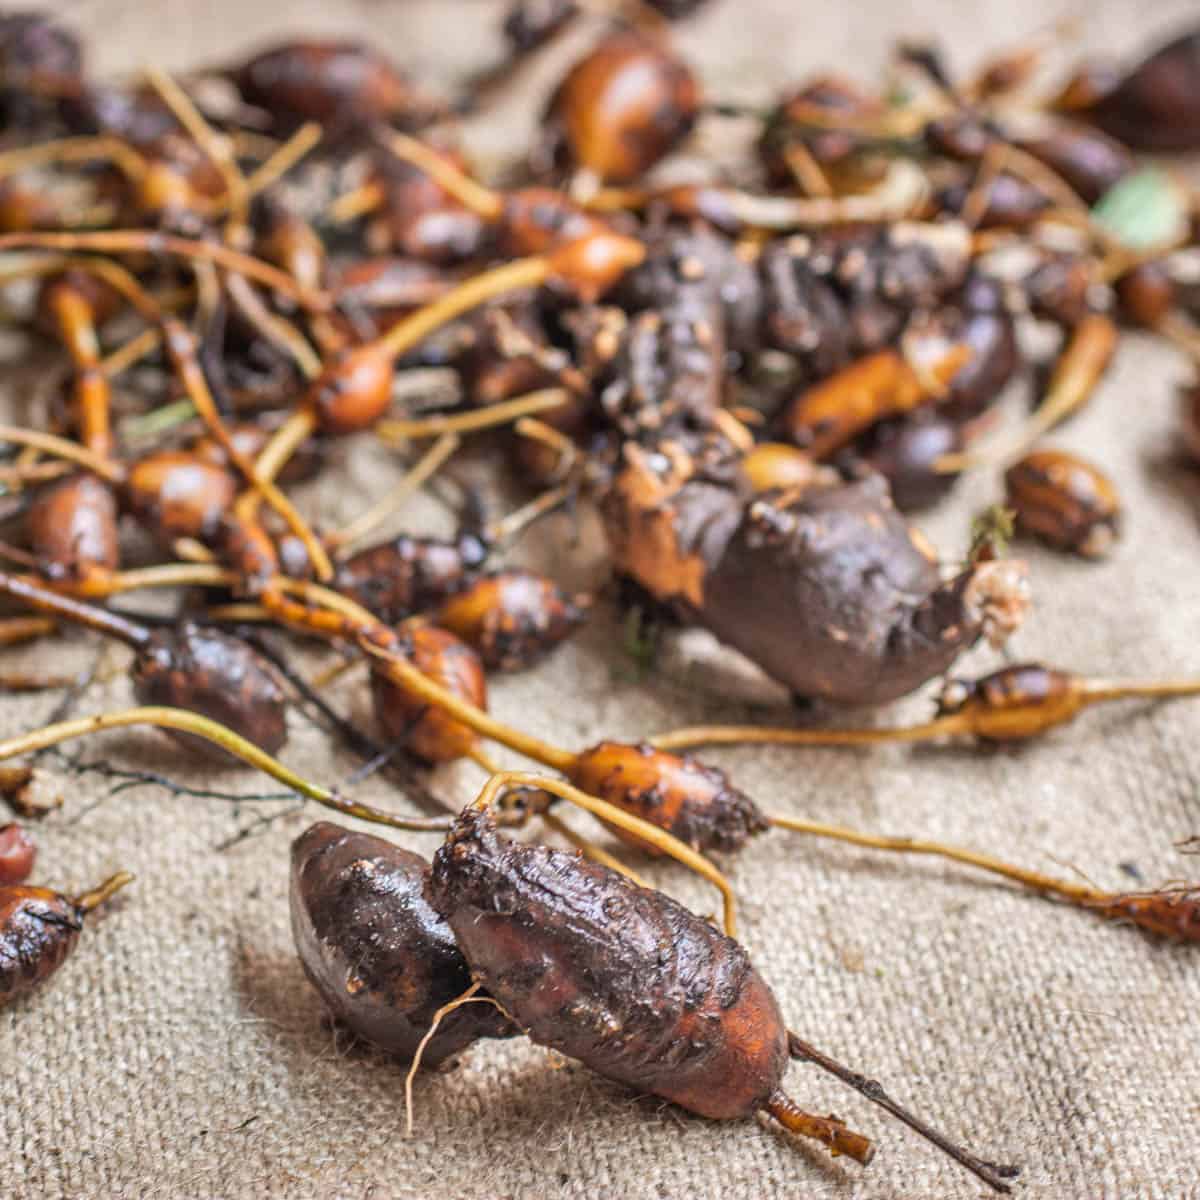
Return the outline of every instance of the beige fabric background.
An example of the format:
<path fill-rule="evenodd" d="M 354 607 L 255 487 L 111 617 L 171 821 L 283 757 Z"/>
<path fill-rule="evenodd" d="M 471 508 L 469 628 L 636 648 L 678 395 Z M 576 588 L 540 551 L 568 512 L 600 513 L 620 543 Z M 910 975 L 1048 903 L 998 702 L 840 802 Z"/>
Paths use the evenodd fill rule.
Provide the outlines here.
<path fill-rule="evenodd" d="M 171 797 L 151 786 L 105 799 L 110 784 L 45 759 L 42 785 L 65 802 L 40 828 L 42 879 L 77 888 L 122 865 L 139 879 L 106 919 L 97 922 L 52 987 L 0 1013 L 0 1054 L 8 1089 L 0 1111 L 0 1197 L 642 1197 L 977 1197 L 984 1189 L 856 1097 L 801 1066 L 790 1071 L 788 1090 L 808 1108 L 838 1112 L 882 1147 L 870 1170 L 841 1165 L 755 1121 L 717 1126 L 641 1099 L 523 1042 L 476 1046 L 457 1072 L 419 1081 L 416 1137 L 403 1137 L 403 1067 L 335 1043 L 292 953 L 285 904 L 287 843 L 318 811 L 312 807 L 222 854 L 213 846 L 269 807 Z M 916 1107 L 985 1154 L 1024 1164 L 1023 1197 L 1200 1197 L 1197 956 L 938 864 L 890 860 L 781 835 L 765 837 L 728 868 L 742 900 L 742 936 L 794 1026 L 833 1053 L 876 1074 Z M 1196 870 L 1171 844 L 1199 830 L 1200 706 L 1131 706 L 1094 713 L 1074 727 L 1018 752 L 946 747 L 868 753 L 728 751 L 717 756 L 762 806 L 982 846 L 1047 870 L 1084 870 L 1101 885 L 1131 886 L 1117 864 L 1135 862 L 1149 885 Z M 1038 607 L 1016 651 L 1084 671 L 1143 676 L 1200 671 L 1199 477 L 1172 465 L 1170 442 L 1181 360 L 1141 339 L 1128 338 L 1096 403 L 1059 440 L 1107 464 L 1129 505 L 1128 534 L 1110 563 L 1088 567 L 1029 547 Z M 718 94 L 753 99 L 817 66 L 839 64 L 871 75 L 893 35 L 941 32 L 962 65 L 986 45 L 1077 10 L 1088 46 L 1128 50 L 1200 13 L 1196 0 L 1108 0 L 1077 7 L 1055 0 L 925 0 L 912 4 L 720 0 L 681 37 Z M 361 31 L 434 80 L 488 58 L 496 3 L 94 1 L 63 6 L 107 70 L 127 70 L 152 57 L 174 69 L 216 59 L 286 31 Z M 542 670 L 494 684 L 493 710 L 541 734 L 578 746 L 601 733 L 630 737 L 681 722 L 746 715 L 673 669 L 641 687 L 613 677 L 615 632 L 604 614 Z M 182 767 L 158 734 L 131 731 L 91 742 L 81 753 L 235 791 L 269 791 L 253 778 Z M 383 454 L 358 450 L 312 500 L 343 519 L 396 472 Z M 961 549 L 969 512 L 996 497 L 996 479 L 977 477 L 926 525 L 948 554 Z M 286 758 L 322 781 L 343 778 L 353 764 L 298 717 Z M 524 91 L 473 136 L 488 157 L 509 151 L 537 109 Z M 95 646 L 78 636 L 50 653 L 5 652 L 5 665 L 80 666 Z M 48 715 L 53 696 L 0 702 L 3 733 L 32 727 Z M 714 903 L 704 888 L 667 866 L 646 872 L 702 912 Z M 128 703 L 121 671 L 86 694 L 80 713 Z M 474 768 L 443 774 L 438 788 L 461 803 L 480 781 Z M 580 581 L 603 576 L 601 559 L 562 552 L 561 570 Z M 332 697 L 361 718 L 362 682 L 346 683 Z M 401 804 L 385 780 L 373 780 L 362 795 Z M 919 716 L 918 698 L 888 716 Z M 435 839 L 409 839 L 428 854 Z"/>

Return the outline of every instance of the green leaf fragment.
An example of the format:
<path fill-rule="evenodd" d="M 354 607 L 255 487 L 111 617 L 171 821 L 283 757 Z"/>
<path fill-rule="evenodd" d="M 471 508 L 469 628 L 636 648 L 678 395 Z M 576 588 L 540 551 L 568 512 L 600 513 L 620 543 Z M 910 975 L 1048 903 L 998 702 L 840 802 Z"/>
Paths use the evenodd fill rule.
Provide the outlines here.
<path fill-rule="evenodd" d="M 1189 199 L 1186 191 L 1171 174 L 1159 168 L 1149 167 L 1127 176 L 1109 189 L 1092 210 L 1092 216 L 1097 225 L 1113 236 L 1127 249 L 1139 251 L 1174 245 L 1187 240 L 1189 229 Z"/>

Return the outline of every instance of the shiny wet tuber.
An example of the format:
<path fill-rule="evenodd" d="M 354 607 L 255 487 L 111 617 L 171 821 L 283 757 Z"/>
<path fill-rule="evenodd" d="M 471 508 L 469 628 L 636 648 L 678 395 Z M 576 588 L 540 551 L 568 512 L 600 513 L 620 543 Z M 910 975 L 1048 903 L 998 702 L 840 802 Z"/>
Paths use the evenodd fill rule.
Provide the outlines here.
<path fill-rule="evenodd" d="M 412 1058 L 438 1010 L 471 987 L 471 973 L 448 925 L 432 908 L 425 896 L 430 874 L 429 864 L 419 856 L 377 837 L 322 821 L 312 826 L 292 843 L 289 899 L 293 936 L 302 967 L 334 1019 L 357 1037 L 407 1061 Z M 518 1031 L 491 1003 L 472 1003 L 448 1013 L 423 1051 L 422 1066 L 435 1068 L 480 1038 L 508 1037 Z"/>
<path fill-rule="evenodd" d="M 1050 545 L 1090 559 L 1101 559 L 1110 553 L 1120 533 L 1122 506 L 1114 485 L 1100 469 L 1076 455 L 1050 449 L 1031 452 L 1008 469 L 1005 475 L 1007 507 L 1013 511 L 1017 529 L 1034 535 Z"/>

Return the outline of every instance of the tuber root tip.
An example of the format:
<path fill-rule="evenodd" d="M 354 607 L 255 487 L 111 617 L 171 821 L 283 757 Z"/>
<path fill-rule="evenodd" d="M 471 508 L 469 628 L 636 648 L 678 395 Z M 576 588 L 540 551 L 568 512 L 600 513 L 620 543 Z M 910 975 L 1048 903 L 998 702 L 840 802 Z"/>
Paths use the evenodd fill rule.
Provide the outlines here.
<path fill-rule="evenodd" d="M 963 595 L 964 607 L 973 623 L 977 623 L 991 647 L 1001 648 L 1025 621 L 1031 607 L 1032 598 L 1027 565 L 1018 559 L 979 563 L 975 569 Z"/>

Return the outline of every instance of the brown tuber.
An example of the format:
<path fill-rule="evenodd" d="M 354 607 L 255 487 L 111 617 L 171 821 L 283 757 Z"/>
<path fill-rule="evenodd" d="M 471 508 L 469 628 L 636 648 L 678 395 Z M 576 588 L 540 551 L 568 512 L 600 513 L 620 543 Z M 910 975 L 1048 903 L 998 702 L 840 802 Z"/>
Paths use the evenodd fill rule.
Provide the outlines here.
<path fill-rule="evenodd" d="M 381 734 L 390 742 L 400 743 L 419 758 L 432 763 L 449 762 L 475 751 L 480 737 L 465 724 L 413 692 L 391 675 L 376 670 L 371 678 L 374 713 Z M 415 617 L 399 626 L 397 648 L 419 672 L 456 697 L 482 710 L 487 706 L 487 688 L 483 665 L 475 651 L 452 633 Z"/>
<path fill-rule="evenodd" d="M 274 669 L 244 641 L 220 630 L 210 629 L 185 621 L 170 629 L 152 630 L 118 614 L 54 593 L 27 581 L 0 571 L 0 591 L 30 607 L 110 636 L 134 648 L 135 656 L 131 673 L 134 690 L 140 704 L 183 708 L 217 721 L 271 754 L 287 741 L 286 698 Z M 219 762 L 230 762 L 229 756 L 206 740 L 173 730 L 170 735 Z"/>
<path fill-rule="evenodd" d="M 632 745 L 605 741 L 581 752 L 567 772 L 573 783 L 583 791 L 599 797 L 663 829 L 697 851 L 737 852 L 754 835 L 770 827 L 751 799 L 733 786 L 723 770 L 644 745 Z M 616 829 L 617 836 L 651 854 L 658 853 L 635 835 Z"/>
<path fill-rule="evenodd" d="M 929 545 L 896 512 L 883 477 L 871 473 L 834 485 L 743 500 L 737 492 L 692 478 L 693 464 L 681 453 L 649 455 L 627 445 L 625 466 L 605 502 L 605 524 L 615 564 L 658 598 L 675 604 L 688 617 L 737 649 L 798 695 L 856 704 L 880 703 L 907 693 L 941 672 L 982 636 L 999 645 L 1021 624 L 1029 602 L 1025 567 L 1016 561 L 978 563 L 943 583 Z"/>
<path fill-rule="evenodd" d="M 22 884 L 31 874 L 37 855 L 37 847 L 31 835 L 22 826 L 12 823 L 0 827 L 0 886 Z"/>
<path fill-rule="evenodd" d="M 1035 535 L 1050 545 L 1072 552 L 1089 559 L 1101 559 L 1110 552 L 1120 532 L 1121 504 L 1113 484 L 1098 468 L 1075 455 L 1055 450 L 1040 450 L 1030 453 L 1005 471 L 1006 505 L 1015 515 L 1016 529 Z"/>
<path fill-rule="evenodd" d="M 435 857 L 428 896 L 454 933 L 473 974 L 535 1042 L 577 1059 L 607 1078 L 665 1098 L 697 1114 L 719 1120 L 744 1118 L 767 1111 L 791 1131 L 822 1141 L 831 1151 L 869 1163 L 874 1146 L 835 1118 L 817 1118 L 798 1109 L 781 1091 L 789 1056 L 813 1062 L 837 1076 L 923 1134 L 999 1192 L 1014 1172 L 985 1163 L 952 1144 L 892 1102 L 879 1085 L 835 1063 L 786 1031 L 776 999 L 739 944 L 661 893 L 640 887 L 610 869 L 546 847 L 515 844 L 499 837 L 492 816 L 480 807 L 490 792 L 487 788 L 477 805 L 465 810 Z"/>
<path fill-rule="evenodd" d="M 436 613 L 436 623 L 473 646 L 488 669 L 512 671 L 528 668 L 546 656 L 584 621 L 591 600 L 587 595 L 568 597 L 552 580 L 524 569 L 507 569 L 482 576 L 451 597 Z"/>
<path fill-rule="evenodd" d="M 1200 32 L 1192 31 L 1178 37 L 1151 54 L 1080 114 L 1133 149 L 1164 152 L 1181 152 L 1200 149 Z"/>
<path fill-rule="evenodd" d="M 321 821 L 312 826 L 292 843 L 290 905 L 293 936 L 303 969 L 335 1020 L 356 1036 L 406 1060 L 412 1059 L 439 1009 L 471 986 L 471 974 L 450 929 L 424 898 L 431 869 L 425 860 L 380 838 Z M 518 1031 L 494 1005 L 476 1002 L 447 1014 L 422 1052 L 422 1065 L 435 1068 L 481 1037 L 510 1037 Z"/>
<path fill-rule="evenodd" d="M 390 540 L 359 550 L 339 564 L 333 584 L 339 592 L 352 598 L 386 624 L 396 624 L 410 616 L 436 609 L 467 585 L 473 574 L 486 560 L 488 547 L 476 534 L 465 533 L 452 540 L 402 534 Z"/>
<path fill-rule="evenodd" d="M 60 968 L 75 948 L 86 916 L 134 879 L 132 875 L 123 872 L 113 876 L 97 888 L 74 899 L 49 889 L 18 885 L 0 886 L 0 1003 L 29 991 L 44 982 Z"/>
<path fill-rule="evenodd" d="M 432 115 L 431 105 L 395 65 L 378 51 L 354 40 L 310 40 L 289 41 L 257 54 L 227 74 L 247 103 L 264 109 L 283 130 L 289 130 L 308 120 L 322 123 L 331 139 L 363 137 L 375 123 L 394 121 L 404 125 L 422 121 Z"/>
<path fill-rule="evenodd" d="M 636 180 L 685 139 L 696 119 L 701 101 L 700 86 L 685 64 L 659 40 L 624 31 L 604 39 L 568 72 L 550 102 L 547 118 L 562 138 L 564 154 L 571 166 L 585 168 L 600 181 L 626 183 Z"/>
<path fill-rule="evenodd" d="M 113 487 L 91 474 L 81 473 L 49 484 L 36 493 L 25 516 L 30 548 L 44 577 L 53 582 L 77 582 L 106 577 L 119 567 L 118 511 Z"/>
<path fill-rule="evenodd" d="M 162 451 L 147 456 L 131 466 L 125 485 L 126 501 L 133 514 L 166 543 L 183 536 L 206 540 L 214 534 L 238 494 L 238 481 L 232 473 L 200 456 L 178 451 Z"/>

